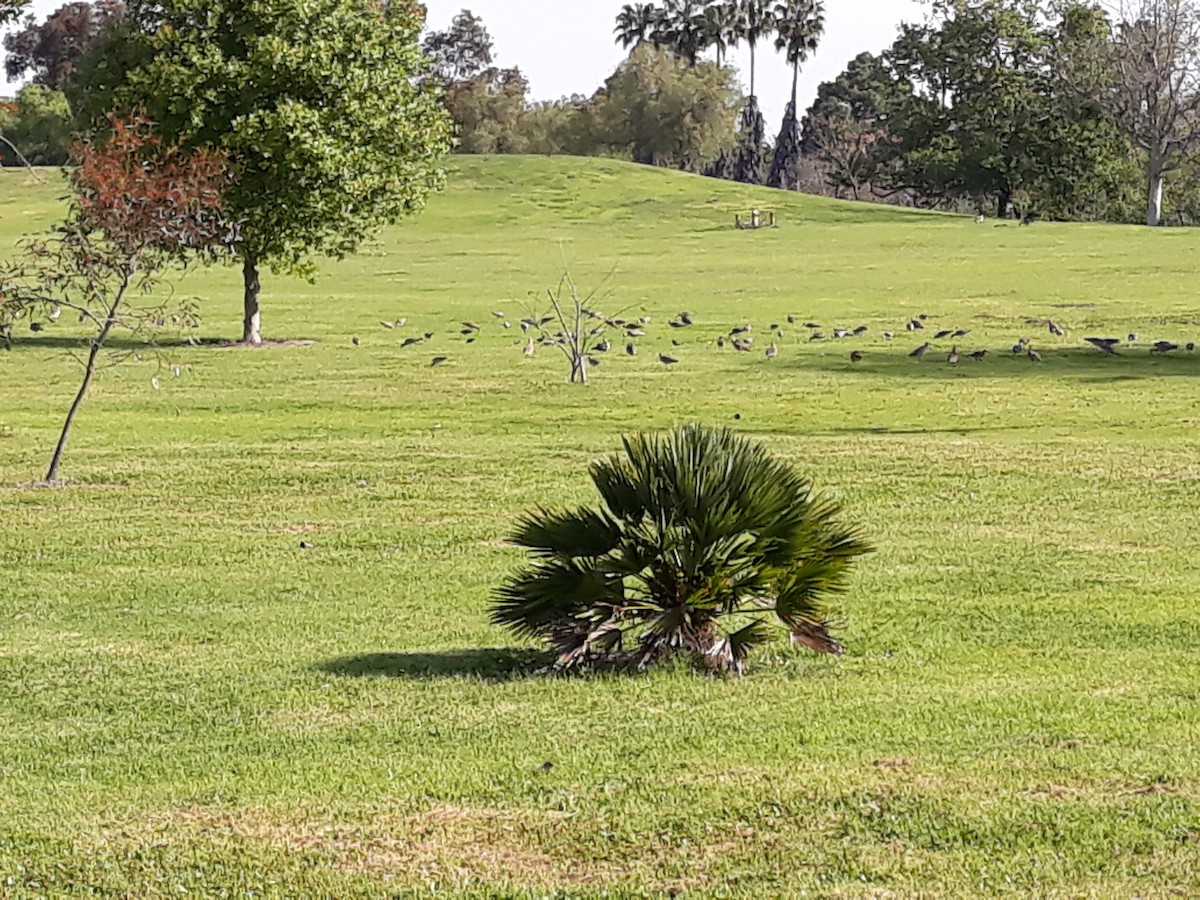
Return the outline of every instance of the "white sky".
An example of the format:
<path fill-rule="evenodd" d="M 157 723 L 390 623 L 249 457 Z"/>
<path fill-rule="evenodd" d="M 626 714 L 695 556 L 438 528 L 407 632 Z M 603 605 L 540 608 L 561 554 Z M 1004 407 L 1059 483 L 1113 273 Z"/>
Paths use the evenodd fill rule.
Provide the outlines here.
<path fill-rule="evenodd" d="M 624 53 L 613 41 L 614 20 L 625 0 L 426 0 L 430 28 L 443 29 L 464 6 L 482 18 L 494 40 L 497 65 L 520 67 L 530 81 L 532 100 L 550 100 L 576 93 L 591 94 L 618 65 Z M 802 109 L 808 105 L 819 83 L 836 77 L 852 57 L 865 50 L 876 52 L 893 43 L 898 23 L 922 18 L 921 0 L 826 0 L 826 31 L 816 55 L 801 72 Z M 768 120 L 768 130 L 777 129 L 790 89 L 790 74 L 782 58 L 770 46 L 759 51 L 758 92 Z M 41 20 L 66 0 L 35 0 L 31 7 Z M 748 54 L 744 47 L 733 56 L 748 81 Z M 4 84 L 0 75 L 0 96 L 15 93 L 17 84 Z"/>

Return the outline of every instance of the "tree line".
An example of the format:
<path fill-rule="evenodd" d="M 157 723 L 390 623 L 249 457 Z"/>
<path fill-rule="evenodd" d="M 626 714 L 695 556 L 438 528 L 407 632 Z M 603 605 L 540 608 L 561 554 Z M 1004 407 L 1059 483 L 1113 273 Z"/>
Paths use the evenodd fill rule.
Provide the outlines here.
<path fill-rule="evenodd" d="M 436 86 L 456 126 L 458 152 L 608 155 L 740 181 L 864 200 L 1061 219 L 1192 223 L 1200 219 L 1200 11 L 1195 0 L 1127 0 L 1115 13 L 1089 0 L 933 0 L 926 21 L 902 26 L 891 48 L 857 56 L 836 79 L 819 85 L 815 102 L 801 115 L 797 105 L 799 74 L 825 35 L 821 0 L 666 0 L 625 5 L 615 19 L 614 37 L 630 54 L 596 92 L 550 102 L 534 102 L 520 68 L 494 66 L 494 44 L 482 20 L 465 9 L 443 30 L 427 30 L 422 43 L 426 81 Z M 68 3 L 39 23 L 28 20 L 5 38 L 8 77 L 34 77 L 8 108 L 0 108 L 0 161 L 15 164 L 17 148 L 34 164 L 61 164 L 80 110 L 86 107 L 88 49 L 126 18 L 122 0 Z M 758 103 L 759 51 L 768 46 L 784 53 L 792 95 L 772 140 Z M 732 48 L 749 49 L 748 94 L 729 61 Z"/>
<path fill-rule="evenodd" d="M 1194 223 L 1200 219 L 1200 10 L 1194 0 L 1130 0 L 1114 12 L 1087 0 L 933 0 L 926 21 L 902 26 L 892 46 L 878 54 L 860 53 L 835 80 L 820 84 L 815 102 L 799 117 L 796 95 L 801 67 L 815 53 L 824 34 L 824 9 L 820 0 L 722 0 L 627 4 L 616 17 L 614 37 L 631 54 L 597 92 L 552 103 L 531 103 L 521 70 L 491 67 L 492 42 L 479 18 L 464 10 L 445 31 L 429 33 L 424 48 L 433 59 L 452 46 L 465 67 L 436 66 L 447 104 L 460 130 L 459 152 L 608 154 L 745 182 L 867 200 L 1031 217 L 1086 220 Z M 759 51 L 766 45 L 784 53 L 793 91 L 773 142 L 758 106 Z M 730 49 L 745 45 L 750 52 L 748 94 L 729 63 Z"/>

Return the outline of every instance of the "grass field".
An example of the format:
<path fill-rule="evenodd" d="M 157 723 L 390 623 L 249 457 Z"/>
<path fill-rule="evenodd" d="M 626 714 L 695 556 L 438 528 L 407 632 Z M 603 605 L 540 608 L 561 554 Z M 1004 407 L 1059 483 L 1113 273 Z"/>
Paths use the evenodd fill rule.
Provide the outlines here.
<path fill-rule="evenodd" d="M 310 283 L 271 278 L 264 284 L 265 331 L 312 345 L 258 349 L 169 347 L 182 375 L 153 388 L 151 363 L 107 371 L 83 411 L 63 469 L 71 488 L 19 487 L 40 478 L 78 375 L 57 341 L 25 334 L 0 365 L 0 896 L 489 897 L 709 896 L 714 897 L 1200 897 L 1200 543 L 1200 356 L 1150 356 L 1151 339 L 1200 340 L 1200 232 L 1049 224 L 1028 228 L 787 196 L 599 160 L 483 159 L 454 162 L 448 190 L 423 213 Z M 521 559 L 502 542 L 516 515 L 536 504 L 590 501 L 587 461 L 618 448 L 621 433 L 697 420 L 728 425 L 764 441 L 845 503 L 876 545 L 837 610 L 846 656 L 824 659 L 780 643 L 757 657 L 747 678 L 711 679 L 677 668 L 635 677 L 557 679 L 536 673 L 539 658 L 487 623 L 488 593 Z M 607 305 L 654 317 L 637 358 L 610 353 L 587 388 L 567 385 L 564 360 L 544 349 L 528 361 L 489 311 L 519 315 L 518 299 L 556 283 L 563 253 L 586 288 L 614 268 Z M 60 187 L 0 171 L 0 248 L 55 218 Z M 227 268 L 189 276 L 179 289 L 203 297 L 205 337 L 238 335 L 239 273 Z M 947 367 L 945 342 L 918 363 L 904 321 L 920 313 L 934 326 L 972 328 L 959 349 L 991 348 L 986 360 Z M 812 343 L 791 327 L 775 361 L 764 358 L 767 327 L 791 313 L 826 326 L 868 324 L 865 337 Z M 1140 347 L 1110 358 L 1083 346 L 1082 336 L 1141 333 Z M 730 228 L 735 210 L 777 209 L 782 227 L 750 234 Z M 750 321 L 758 337 L 754 354 L 716 350 L 715 336 Z M 1046 356 L 1040 366 L 1007 350 L 1023 334 Z M 681 338 L 664 323 L 683 308 L 698 320 Z M 1053 316 L 1069 333 L 1056 339 L 1024 318 Z M 455 324 L 478 320 L 485 334 L 467 347 Z M 404 335 L 435 331 L 430 345 L 399 349 Z M 377 322 L 402 316 L 408 326 L 390 333 Z"/>

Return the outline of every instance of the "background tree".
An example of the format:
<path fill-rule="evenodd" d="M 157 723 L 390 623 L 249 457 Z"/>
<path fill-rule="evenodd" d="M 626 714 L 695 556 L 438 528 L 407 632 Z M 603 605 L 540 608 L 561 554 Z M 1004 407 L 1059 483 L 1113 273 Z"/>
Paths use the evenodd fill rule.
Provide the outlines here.
<path fill-rule="evenodd" d="M 25 7 L 29 5 L 30 0 L 0 0 L 0 27 L 7 25 L 19 19 L 23 12 Z"/>
<path fill-rule="evenodd" d="M 493 41 L 481 19 L 465 9 L 454 17 L 449 28 L 444 31 L 434 31 L 427 34 L 422 43 L 422 49 L 435 74 L 443 84 L 459 83 L 469 81 L 486 70 L 493 63 Z"/>
<path fill-rule="evenodd" d="M 19 165 L 58 166 L 67 163 L 74 127 L 66 97 L 60 92 L 33 83 L 21 88 L 10 112 L 0 112 L 0 134 L 4 134 L 4 142 L 0 142 L 0 165 L 11 166 Z"/>
<path fill-rule="evenodd" d="M 729 51 L 737 42 L 737 25 L 739 18 L 735 5 L 729 0 L 709 4 L 704 11 L 704 30 L 706 47 L 714 48 L 717 66 L 724 66 Z"/>
<path fill-rule="evenodd" d="M 904 103 L 891 112 L 888 127 L 894 140 L 878 145 L 892 155 L 890 170 L 900 186 L 946 201 L 994 202 L 997 215 L 1006 217 L 1018 192 L 1033 196 L 1061 173 L 1087 171 L 1102 165 L 1109 147 L 1093 145 L 1091 124 L 1100 114 L 1079 105 L 1072 110 L 1082 120 L 1058 127 L 1070 109 L 1060 102 L 1064 87 L 1053 67 L 1055 36 L 1035 0 L 1000 0 L 982 5 L 963 0 L 934 0 L 932 20 L 921 26 L 905 26 L 886 58 L 896 83 L 912 88 Z"/>
<path fill-rule="evenodd" d="M 730 0 L 736 19 L 734 34 L 738 43 L 745 42 L 750 50 L 750 87 L 749 98 L 756 101 L 756 54 L 759 43 L 768 38 L 775 30 L 775 20 L 768 0 Z"/>
<path fill-rule="evenodd" d="M 124 17 L 123 0 L 100 0 L 94 3 L 74 2 L 66 4 L 52 13 L 40 24 L 31 21 L 23 28 L 4 37 L 6 75 L 10 81 L 30 74 L 35 83 L 63 91 L 76 67 L 109 22 Z"/>
<path fill-rule="evenodd" d="M 221 154 L 202 151 L 189 154 L 162 144 L 142 118 L 125 121 L 114 119 L 112 135 L 101 144 L 87 143 L 78 146 L 69 180 L 73 194 L 67 220 L 49 237 L 28 242 L 23 257 L 0 268 L 0 332 L 9 341 L 16 325 L 27 323 L 31 331 L 41 331 L 67 313 L 90 331 L 86 355 L 81 359 L 82 379 L 65 419 L 44 480 L 56 483 L 67 441 L 113 331 L 119 329 L 147 339 L 172 316 L 163 305 L 144 302 L 168 271 L 203 258 L 213 258 L 236 236 L 222 212 L 222 199 L 231 175 Z M 172 317 L 184 325 L 195 315 L 185 302 Z M 125 351 L 117 356 L 117 362 L 134 354 Z"/>
<path fill-rule="evenodd" d="M 653 3 L 635 3 L 625 5 L 618 14 L 614 31 L 622 48 L 637 46 L 649 40 L 658 19 L 658 11 Z"/>
<path fill-rule="evenodd" d="M 730 71 L 705 62 L 692 67 L 670 52 L 645 44 L 635 49 L 606 84 L 599 114 L 606 144 L 614 151 L 629 155 L 635 162 L 699 171 L 731 145 L 740 97 Z"/>
<path fill-rule="evenodd" d="M 775 8 L 777 34 L 775 48 L 784 52 L 786 60 L 792 66 L 792 84 L 790 101 L 787 106 L 773 156 L 767 185 L 778 188 L 793 189 L 797 188 L 796 173 L 801 156 L 797 106 L 798 98 L 798 82 L 800 67 L 815 51 L 824 32 L 824 8 L 821 0 L 781 0 Z"/>
<path fill-rule="evenodd" d="M 1200 10 L 1192 0 L 1136 0 L 1122 8 L 1122 19 L 1112 43 L 1113 82 L 1099 84 L 1099 96 L 1108 99 L 1118 126 L 1146 156 L 1147 207 L 1146 224 L 1153 226 L 1162 222 L 1164 180 L 1167 174 L 1179 165 L 1190 151 L 1200 147 Z"/>
<path fill-rule="evenodd" d="M 696 66 L 700 53 L 708 46 L 708 24 L 703 3 L 698 0 L 666 0 L 657 17 L 653 35 L 655 46 L 669 49 L 690 65 Z"/>
<path fill-rule="evenodd" d="M 91 122 L 104 110 L 144 108 L 167 142 L 225 152 L 239 177 L 226 198 L 229 214 L 242 224 L 235 250 L 243 265 L 243 342 L 261 343 L 260 266 L 311 274 L 314 253 L 343 258 L 381 227 L 421 208 L 428 193 L 441 183 L 440 160 L 450 145 L 451 122 L 433 86 L 419 83 L 426 66 L 417 41 L 424 20 L 410 5 L 362 0 L 129 0 L 125 21 L 107 29 L 80 69 L 80 94 Z"/>
<path fill-rule="evenodd" d="M 469 79 L 454 82 L 447 86 L 444 100 L 457 128 L 456 152 L 467 154 L 504 153 L 529 153 L 529 140 L 523 125 L 528 112 L 527 99 L 528 83 L 518 68 L 500 69 L 492 67 Z"/>
<path fill-rule="evenodd" d="M 846 69 L 833 80 L 819 84 L 816 98 L 805 114 L 802 125 L 801 152 L 815 161 L 828 188 L 837 196 L 849 195 L 854 199 L 862 199 L 864 191 L 876 196 L 876 181 L 886 181 L 885 169 L 892 162 L 888 144 L 892 139 L 889 122 L 893 113 L 903 107 L 911 97 L 911 87 L 893 76 L 881 57 L 863 52 L 849 63 Z"/>

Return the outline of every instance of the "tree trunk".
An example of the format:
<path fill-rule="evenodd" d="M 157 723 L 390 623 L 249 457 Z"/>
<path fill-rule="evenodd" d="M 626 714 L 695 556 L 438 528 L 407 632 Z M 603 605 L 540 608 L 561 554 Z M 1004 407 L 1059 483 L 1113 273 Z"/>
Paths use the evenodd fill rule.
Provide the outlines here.
<path fill-rule="evenodd" d="M 243 343 L 253 345 L 260 345 L 262 340 L 260 327 L 261 323 L 260 302 L 261 287 L 259 274 L 258 259 L 248 256 L 244 258 L 243 272 L 244 288 L 244 302 Z"/>
<path fill-rule="evenodd" d="M 1002 220 L 1008 218 L 1012 196 L 1010 191 L 1006 190 L 1002 190 L 998 195 L 997 200 L 997 218 Z"/>
<path fill-rule="evenodd" d="M 1156 165 L 1152 162 L 1149 174 L 1148 185 L 1147 214 L 1147 225 L 1152 227 L 1160 225 L 1162 218 L 1163 187 L 1164 177 L 1161 167 Z"/>
<path fill-rule="evenodd" d="M 755 98 L 755 55 L 755 45 L 752 41 L 750 45 L 750 98 Z"/>
<path fill-rule="evenodd" d="M 116 314 L 133 276 L 127 274 L 120 288 L 98 335 L 92 340 L 84 371 L 84 376 L 76 395 L 68 411 L 45 478 L 47 483 L 55 483 L 58 478 L 61 463 L 72 426 L 93 378 L 95 372 L 97 359 L 109 334 L 116 323 Z"/>
<path fill-rule="evenodd" d="M 797 103 L 798 89 L 799 60 L 793 63 L 793 77 L 791 95 L 792 108 L 796 111 L 797 121 L 799 120 Z"/>

